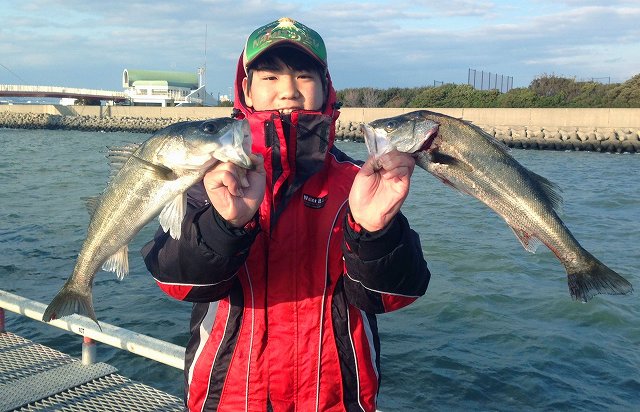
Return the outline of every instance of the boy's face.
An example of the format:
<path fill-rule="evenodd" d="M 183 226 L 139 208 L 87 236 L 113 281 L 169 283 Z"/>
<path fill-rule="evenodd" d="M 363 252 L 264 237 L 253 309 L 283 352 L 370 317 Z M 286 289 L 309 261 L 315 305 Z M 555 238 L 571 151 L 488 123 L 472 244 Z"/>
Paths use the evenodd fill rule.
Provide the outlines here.
<path fill-rule="evenodd" d="M 324 96 L 322 82 L 318 73 L 312 70 L 294 70 L 278 60 L 278 68 L 274 70 L 253 70 L 251 84 L 249 88 L 247 77 L 243 79 L 242 85 L 246 104 L 257 111 L 270 110 L 277 110 L 284 114 L 288 114 L 295 110 L 320 110 L 324 102 Z"/>

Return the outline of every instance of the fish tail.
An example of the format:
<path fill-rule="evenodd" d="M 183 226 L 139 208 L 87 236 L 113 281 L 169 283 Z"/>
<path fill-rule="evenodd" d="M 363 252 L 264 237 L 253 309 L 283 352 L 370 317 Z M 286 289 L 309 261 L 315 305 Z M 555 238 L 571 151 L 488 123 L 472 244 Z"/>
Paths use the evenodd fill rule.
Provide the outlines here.
<path fill-rule="evenodd" d="M 56 295 L 44 312 L 43 319 L 46 322 L 76 313 L 91 318 L 100 328 L 93 306 L 90 292 L 83 292 L 64 286 L 60 292 Z"/>
<path fill-rule="evenodd" d="M 609 294 L 614 295 L 629 294 L 633 292 L 633 288 L 631 283 L 587 252 L 587 263 L 574 268 L 567 268 L 569 290 L 573 299 L 585 302 L 597 294 Z"/>

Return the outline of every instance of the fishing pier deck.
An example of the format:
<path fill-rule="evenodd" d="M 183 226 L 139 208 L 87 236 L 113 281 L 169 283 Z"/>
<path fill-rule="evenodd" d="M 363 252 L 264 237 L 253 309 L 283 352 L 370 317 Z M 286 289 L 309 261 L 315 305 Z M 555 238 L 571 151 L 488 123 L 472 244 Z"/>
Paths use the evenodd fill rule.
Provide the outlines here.
<path fill-rule="evenodd" d="M 1 332 L 0 338 L 0 411 L 30 411 L 53 410 L 86 411 L 184 411 L 183 402 L 178 398 L 146 385 L 131 380 L 117 373 L 117 369 L 105 363 L 83 365 L 81 361 L 65 354 L 8 332 Z"/>
<path fill-rule="evenodd" d="M 4 308 L 36 319 L 42 305 L 0 290 L 0 411 L 40 411 L 44 410 L 81 411 L 183 411 L 184 407 L 181 399 L 118 374 L 115 367 L 101 362 L 95 363 L 95 342 L 87 335 L 95 335 L 102 341 L 106 340 L 103 335 L 113 336 L 116 331 L 119 347 L 176 367 L 181 361 L 181 347 L 124 330 L 111 325 L 103 324 L 103 332 L 78 318 L 83 327 L 68 321 L 58 320 L 70 330 L 78 329 L 84 337 L 82 361 L 56 350 L 3 330 Z M 140 352 L 151 353 L 146 355 Z"/>

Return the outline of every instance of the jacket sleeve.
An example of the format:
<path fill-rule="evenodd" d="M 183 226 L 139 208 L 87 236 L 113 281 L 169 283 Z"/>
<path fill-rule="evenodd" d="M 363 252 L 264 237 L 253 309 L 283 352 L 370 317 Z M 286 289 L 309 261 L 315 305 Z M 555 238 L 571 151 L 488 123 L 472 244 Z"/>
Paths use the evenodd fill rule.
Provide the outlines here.
<path fill-rule="evenodd" d="M 344 282 L 346 293 L 351 304 L 368 313 L 382 313 L 392 311 L 410 304 L 425 293 L 430 279 L 430 273 L 423 255 L 419 237 L 417 233 L 411 229 L 405 216 L 399 213 L 386 228 L 375 232 L 371 232 L 355 227 L 348 210 L 344 222 L 344 237 L 343 250 L 345 261 L 346 274 Z"/>
<path fill-rule="evenodd" d="M 209 203 L 204 186 L 200 183 L 188 190 L 187 197 L 187 209 L 182 225 L 181 237 L 175 240 L 159 228 L 152 241 L 145 245 L 141 251 L 147 268 L 163 291 L 176 299 L 197 302 L 211 302 L 222 298 L 227 295 L 234 282 L 237 271 L 246 260 L 251 246 L 259 230 L 257 219 L 252 220 L 253 227 L 233 228 L 221 217 Z"/>

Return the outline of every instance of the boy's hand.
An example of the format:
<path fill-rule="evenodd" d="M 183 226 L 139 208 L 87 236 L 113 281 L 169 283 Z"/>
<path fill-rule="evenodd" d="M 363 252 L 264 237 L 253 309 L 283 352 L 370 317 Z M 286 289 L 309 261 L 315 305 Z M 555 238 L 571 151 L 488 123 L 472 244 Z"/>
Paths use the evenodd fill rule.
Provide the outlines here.
<path fill-rule="evenodd" d="M 373 232 L 384 228 L 398 212 L 409 192 L 410 181 L 415 165 L 415 161 L 411 155 L 394 150 L 376 159 L 370 156 L 356 176 L 349 195 L 349 204 L 353 219 L 361 226 L 368 231 Z M 379 166 L 380 170 L 374 170 Z"/>
<path fill-rule="evenodd" d="M 204 175 L 204 185 L 211 203 L 219 214 L 234 227 L 243 227 L 252 219 L 259 207 L 264 197 L 266 181 L 266 175 L 263 158 L 259 155 L 251 154 L 250 157 L 255 166 L 252 170 L 243 169 L 229 162 L 222 162 L 218 163 Z"/>

